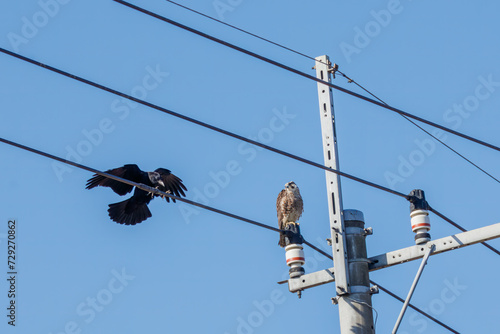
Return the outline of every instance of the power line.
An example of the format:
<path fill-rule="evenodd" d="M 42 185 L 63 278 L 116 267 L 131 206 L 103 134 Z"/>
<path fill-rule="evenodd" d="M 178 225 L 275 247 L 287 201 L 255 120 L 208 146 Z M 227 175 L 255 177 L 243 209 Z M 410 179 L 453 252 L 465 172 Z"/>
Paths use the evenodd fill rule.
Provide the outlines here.
<path fill-rule="evenodd" d="M 256 221 L 212 207 L 167 193 L 141 183 L 137 183 L 108 173 L 103 172 L 93 168 L 77 163 L 56 156 L 30 147 L 5 139 L 0 137 L 0 142 L 46 157 L 53 160 L 57 161 L 109 178 L 138 188 L 151 193 L 164 196 L 210 211 L 235 219 L 260 227 L 273 231 L 281 233 L 283 230 Z M 326 256 L 330 256 L 328 254 L 312 244 L 304 240 L 305 244 L 314 250 Z"/>
<path fill-rule="evenodd" d="M 450 331 L 457 334 L 461 334 L 460 333 L 449 326 L 440 321 L 422 310 L 416 307 L 410 303 L 408 306 L 433 321 Z M 371 283 L 378 286 L 381 290 L 385 292 L 394 298 L 398 300 L 404 304 L 405 300 L 393 293 L 387 289 L 381 286 L 375 282 L 371 280 L 370 279 L 370 283 Z"/>
<path fill-rule="evenodd" d="M 83 78 L 64 71 L 13 52 L 0 47 L 0 52 L 14 57 L 57 73 L 86 84 L 152 108 L 193 123 L 226 135 L 254 145 L 279 154 L 324 170 L 335 173 L 339 175 L 355 181 L 383 191 L 408 199 L 408 195 L 402 193 L 366 180 L 357 177 L 344 172 L 327 167 L 315 162 L 252 140 L 239 135 L 178 113 L 132 96 L 118 91 L 108 87 Z M 431 211 L 442 218 L 449 223 L 463 231 L 468 231 L 436 211 L 433 208 Z M 482 243 L 500 256 L 500 252 L 485 242 Z M 316 80 L 325 84 L 335 86 L 331 84 L 312 77 Z M 199 204 L 200 207 L 210 210 L 210 207 Z M 98 174 L 103 172 L 88 169 Z M 152 188 L 151 192 L 156 193 L 156 189 Z M 190 202 L 189 200 L 179 199 L 181 201 Z M 0 138 L 1 141 L 7 142 L 6 140 Z M 113 0 L 121 3 L 123 1 L 117 0 Z M 12 146 L 15 143 L 9 142 Z M 69 160 L 68 164 L 73 164 Z M 115 178 L 113 175 L 108 177 Z M 167 195 L 169 198 L 173 195 Z M 195 205 L 193 201 L 191 204 Z"/>
<path fill-rule="evenodd" d="M 67 160 L 45 152 L 17 143 L 0 137 L 0 142 L 46 157 L 50 159 L 64 163 L 75 167 L 84 170 L 130 185 L 154 194 L 164 196 L 198 207 L 223 215 L 245 222 L 277 232 L 283 232 L 280 229 L 252 220 L 215 208 L 167 193 L 141 183 L 137 183 L 111 174 L 106 173 L 90 167 Z M 321 254 L 333 260 L 333 257 L 310 243 L 304 240 L 304 243 Z M 419 310 L 411 304 L 409 306 L 415 309 L 432 320 L 440 324 L 445 325 L 424 312 Z M 371 281 L 371 283 L 376 285 L 384 291 L 389 293 L 390 291 Z M 403 300 L 392 292 L 389 294 L 402 302 Z"/>
<path fill-rule="evenodd" d="M 200 121 L 175 112 L 170 110 L 121 92 L 61 70 L 43 63 L 34 60 L 13 52 L 0 48 L 0 51 L 6 54 L 62 75 L 119 96 L 171 115 L 215 131 L 240 140 L 293 159 L 327 171 L 332 172 L 347 178 L 366 185 L 404 198 L 408 200 L 408 195 L 357 177 L 322 165 L 304 158 L 292 154 L 275 148 L 244 137 Z M 482 243 L 500 256 L 500 252 L 488 244 L 484 242 Z M 458 225 L 450 220 L 446 219 L 445 220 L 456 227 Z M 441 215 L 436 211 L 432 211 L 439 216 Z"/>
<path fill-rule="evenodd" d="M 454 149 L 443 141 L 438 138 L 434 135 L 413 121 L 409 118 L 403 115 L 400 115 L 404 118 L 422 131 L 447 148 L 473 166 L 500 184 L 500 180 L 499 180 L 479 166 Z M 341 71 L 337 70 L 338 73 L 347 79 L 349 83 L 353 83 L 370 95 L 379 101 L 387 105 L 388 104 L 378 97 L 354 80 L 349 77 Z"/>
<path fill-rule="evenodd" d="M 296 54 L 313 61 L 320 61 L 313 57 L 268 39 L 220 20 L 213 17 L 171 0 L 164 0 L 182 8 L 209 19 L 234 29 L 271 44 Z M 400 115 L 404 118 L 425 133 L 460 157 L 473 166 L 500 184 L 500 180 L 499 180 L 460 153 L 425 129 L 404 115 Z M 341 71 L 337 69 L 336 72 L 338 73 L 348 80 L 348 83 L 353 83 L 367 93 L 377 100 L 387 105 L 389 105 L 364 87 Z"/>
<path fill-rule="evenodd" d="M 96 173 L 96 174 L 119 181 L 152 193 L 172 198 L 191 205 L 195 206 L 227 216 L 236 219 L 261 227 L 277 232 L 282 232 L 282 230 L 236 215 L 211 207 L 166 193 L 143 184 L 137 183 L 106 173 L 69 161 L 29 147 L 0 138 L 0 141 L 13 146 L 27 150 L 34 153 L 42 155 L 61 162 L 66 163 L 79 168 Z M 405 118 L 413 124 L 421 129 L 466 160 L 494 179 L 498 182 L 500 181 L 495 178 L 486 172 L 441 141 L 409 119 L 403 114 L 400 115 Z M 458 333 L 448 326 L 436 319 L 410 304 L 408 305 L 413 308 L 425 316 L 453 332 Z M 254 36 L 291 51 L 303 55 L 302 54 L 286 47 L 252 34 L 243 30 L 237 28 L 233 26 L 229 25 L 230 26 Z M 371 280 L 370 283 L 375 284 L 382 290 L 399 300 L 403 302 L 401 298 Z M 304 240 L 304 243 L 313 249 L 324 255 L 328 256 L 329 255 L 315 246 Z M 433 210 L 432 211 L 447 221 L 455 225 L 463 231 L 467 231 L 444 216 Z M 331 170 L 331 171 L 340 175 L 346 177 L 356 180 L 357 178 L 348 175 L 339 171 Z M 500 255 L 500 252 L 499 252 L 484 242 L 482 243 L 489 247 Z M 186 7 L 169 0 L 165 0 L 179 6 L 190 9 Z M 329 169 L 325 168 L 322 166 L 317 166 L 328 171 Z M 45 67 L 43 63 L 39 63 L 40 67 Z M 377 311 L 372 307 L 366 304 L 368 306 L 374 310 L 378 315 Z M 377 97 L 364 89 L 366 91 L 372 96 Z M 400 194 L 401 197 L 407 197 L 406 195 Z M 379 100 L 387 106 L 389 106 L 381 100 L 377 98 Z M 264 147 L 265 145 L 260 147 L 272 150 L 272 149 Z M 125 94 L 120 96 L 128 98 Z M 305 56 L 314 60 L 314 58 L 304 55 Z M 81 80 L 74 76 L 73 79 Z M 277 149 L 275 152 L 282 154 Z M 259 146 L 257 142 L 252 144 Z M 497 150 L 499 148 L 491 147 Z M 294 158 L 293 155 L 288 156 Z M 366 182 L 361 182 L 370 185 Z M 222 23 L 227 24 L 221 21 L 219 21 Z M 204 14 L 198 13 L 200 14 L 206 16 Z M 140 102 L 136 100 L 134 102 Z M 114 0 L 120 2 L 122 1 Z M 353 82 L 355 81 L 349 79 Z"/>
<path fill-rule="evenodd" d="M 314 61 L 318 61 L 315 58 L 303 53 L 283 45 L 270 40 L 238 27 L 227 23 L 223 21 L 198 11 L 186 6 L 170 0 L 164 0 L 185 9 L 192 12 L 214 21 L 232 28 L 239 31 L 266 42 L 276 46 L 304 57 Z"/>
<path fill-rule="evenodd" d="M 226 135 L 238 139 L 279 154 L 324 170 L 335 173 L 339 175 L 355 181 L 386 192 L 402 197 L 408 200 L 408 195 L 357 177 L 322 165 L 304 158 L 292 154 L 255 141 L 233 133 L 200 121 L 175 112 L 143 100 L 134 97 L 94 82 L 61 70 L 10 51 L 0 48 L 0 51 L 6 54 L 57 73 L 86 84 L 128 99 L 146 106 L 163 112 Z M 488 244 L 484 242 L 482 243 L 500 256 L 500 252 Z M 449 223 L 457 227 L 457 224 L 446 218 L 442 218 Z M 445 217 L 433 210 L 439 217 Z"/>
<path fill-rule="evenodd" d="M 334 84 L 322 80 L 306 73 L 245 49 L 205 33 L 172 20 L 165 17 L 129 3 L 122 0 L 112 0 L 140 12 L 193 33 L 251 56 L 301 76 L 320 83 L 347 94 L 363 100 L 386 109 L 416 120 L 468 140 L 500 152 L 500 147 L 494 145 L 475 138 L 417 116 L 375 100 L 349 90 Z"/>
<path fill-rule="evenodd" d="M 252 36 L 302 56 L 315 61 L 318 61 L 312 57 L 260 36 L 222 21 L 193 9 L 170 0 L 166 0 L 166 1 L 190 11 L 215 21 Z M 443 145 L 459 156 L 494 180 L 500 183 L 500 181 L 480 167 L 464 156 L 448 145 L 432 134 L 403 114 L 399 114 L 404 118 L 411 123 Z M 337 69 L 336 72 L 338 73 L 348 80 L 348 82 L 353 83 L 377 100 L 386 106 L 390 106 L 387 103 L 351 78 Z M 173 21 L 150 12 L 138 7 L 119 0 L 115 0 L 115 1 L 123 4 L 160 19 L 173 24 L 182 28 L 186 27 Z M 467 230 L 435 210 L 431 208 L 429 210 L 437 215 L 452 225 L 464 232 L 468 231 Z M 481 243 L 494 252 L 500 255 L 500 251 L 499 251 L 485 242 Z M 328 254 L 316 248 L 315 250 L 325 255 Z M 203 33 L 199 32 L 201 36 L 206 37 Z M 199 33 L 192 28 L 192 32 Z M 311 246 L 314 250 L 314 246 L 309 244 L 310 248 Z M 191 31 L 191 27 L 187 29 Z M 308 244 L 305 240 L 304 243 Z"/>
<path fill-rule="evenodd" d="M 333 169 L 315 162 L 267 145 L 220 128 L 198 120 L 159 106 L 113 89 L 84 78 L 75 75 L 37 61 L 0 47 L 0 51 L 6 54 L 51 71 L 94 87 L 138 103 L 176 117 L 198 125 L 223 134 L 251 144 L 293 159 L 321 169 L 326 171 L 335 173 L 339 175 L 355 181 L 369 186 L 407 199 L 409 197 L 402 193 L 372 182 L 360 178 L 338 170 Z"/>
<path fill-rule="evenodd" d="M 94 169 L 53 155 L 15 142 L 10 141 L 0 137 L 0 142 L 49 158 L 78 168 L 124 183 L 154 194 L 168 197 L 194 206 L 239 220 L 261 227 L 277 232 L 281 232 L 281 230 L 265 224 L 249 219 L 212 207 L 167 193 L 141 183 L 137 183 L 123 178 Z"/>
<path fill-rule="evenodd" d="M 215 18 L 173 1 L 167 0 L 166 1 L 202 16 L 247 34 L 274 45 L 292 52 L 309 59 L 317 61 L 315 58 L 272 41 L 230 24 L 224 22 Z M 456 154 L 494 180 L 500 183 L 500 180 L 499 180 L 471 161 L 428 131 L 413 121 L 408 117 L 402 114 L 399 114 L 404 118 L 418 128 L 430 136 Z M 387 103 L 341 71 L 337 69 L 336 72 L 338 73 L 348 80 L 349 83 L 353 83 L 371 96 L 388 107 Z M 463 232 L 466 232 L 467 230 L 435 210 L 430 207 L 430 211 L 434 213 Z M 494 252 L 500 255 L 500 251 L 499 251 L 485 242 L 481 243 Z M 315 250 L 325 255 L 328 254 L 316 248 Z M 314 245 L 308 245 L 311 247 L 314 249 Z M 305 240 L 304 243 L 308 244 Z"/>
<path fill-rule="evenodd" d="M 429 206 L 429 210 L 444 220 L 463 232 L 467 232 L 468 230 L 464 228 L 449 218 L 445 216 L 436 210 Z M 498 255 L 500 255 L 500 251 L 495 248 L 486 242 L 482 242 L 480 243 Z"/>

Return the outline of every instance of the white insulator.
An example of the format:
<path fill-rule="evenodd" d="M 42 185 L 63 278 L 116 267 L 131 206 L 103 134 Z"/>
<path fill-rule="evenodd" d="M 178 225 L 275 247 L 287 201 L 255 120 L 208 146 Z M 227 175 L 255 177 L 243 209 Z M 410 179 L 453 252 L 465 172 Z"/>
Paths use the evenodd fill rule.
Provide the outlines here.
<path fill-rule="evenodd" d="M 430 222 L 430 221 L 427 210 L 414 210 L 414 211 L 410 213 L 411 221 L 412 231 L 416 233 L 421 232 L 425 232 L 429 231 L 431 227 Z"/>
<path fill-rule="evenodd" d="M 288 266 L 293 267 L 297 267 L 301 266 L 305 263 L 305 259 L 302 245 L 298 244 L 290 244 L 285 247 L 286 253 L 286 261 Z"/>
<path fill-rule="evenodd" d="M 430 221 L 427 210 L 418 209 L 413 211 L 410 213 L 412 230 L 415 234 L 415 243 L 418 245 L 424 244 L 430 241 L 430 234 L 427 232 L 431 229 Z"/>

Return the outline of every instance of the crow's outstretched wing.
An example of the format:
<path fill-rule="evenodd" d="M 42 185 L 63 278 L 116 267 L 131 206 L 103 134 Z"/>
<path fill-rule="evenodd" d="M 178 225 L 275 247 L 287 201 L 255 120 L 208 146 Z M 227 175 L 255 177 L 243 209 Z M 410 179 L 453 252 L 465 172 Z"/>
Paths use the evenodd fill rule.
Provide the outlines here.
<path fill-rule="evenodd" d="M 91 189 L 97 186 L 109 187 L 116 193 L 120 195 L 124 195 L 132 191 L 133 186 L 124 183 L 96 174 L 92 178 L 88 180 L 86 185 L 86 189 Z M 127 164 L 122 167 L 108 170 L 105 172 L 134 182 L 142 182 L 145 172 L 141 171 L 137 165 L 133 164 Z"/>
<path fill-rule="evenodd" d="M 159 168 L 154 171 L 159 173 L 162 181 L 163 181 L 164 187 L 159 185 L 158 189 L 165 192 L 169 192 L 178 197 L 185 197 L 185 192 L 183 192 L 188 190 L 187 189 L 182 182 L 182 180 L 173 174 L 167 169 Z M 169 197 L 165 197 L 167 202 L 171 202 Z M 175 204 L 175 199 L 172 199 Z"/>

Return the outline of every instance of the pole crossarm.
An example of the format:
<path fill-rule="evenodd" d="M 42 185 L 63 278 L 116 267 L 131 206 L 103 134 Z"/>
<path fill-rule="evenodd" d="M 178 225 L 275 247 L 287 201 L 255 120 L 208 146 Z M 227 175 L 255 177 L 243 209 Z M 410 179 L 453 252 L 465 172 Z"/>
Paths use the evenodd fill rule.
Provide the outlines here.
<path fill-rule="evenodd" d="M 370 262 L 369 269 L 373 271 L 399 264 L 419 259 L 423 257 L 425 253 L 427 245 L 434 245 L 435 249 L 431 255 L 434 255 L 486 241 L 500 237 L 500 223 L 495 224 L 461 233 L 453 235 L 432 241 L 424 245 L 417 245 L 390 252 L 369 258 Z"/>
<path fill-rule="evenodd" d="M 425 254 L 427 248 L 434 245 L 434 249 L 431 256 L 464 247 L 479 243 L 500 237 L 500 223 L 496 223 L 488 226 L 449 236 L 429 242 L 424 245 L 416 245 L 368 258 L 369 264 L 369 270 L 374 271 L 422 258 Z M 330 268 L 319 271 L 300 276 L 300 277 L 288 280 L 289 291 L 294 292 L 333 282 L 335 281 L 334 272 L 334 268 Z"/>

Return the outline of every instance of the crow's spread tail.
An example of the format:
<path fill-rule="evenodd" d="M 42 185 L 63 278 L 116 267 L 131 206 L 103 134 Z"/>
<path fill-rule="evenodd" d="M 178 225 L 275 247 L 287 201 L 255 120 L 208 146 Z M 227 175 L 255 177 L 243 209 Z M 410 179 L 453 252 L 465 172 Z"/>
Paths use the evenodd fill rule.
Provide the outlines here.
<path fill-rule="evenodd" d="M 132 197 L 130 199 L 117 203 L 110 204 L 108 210 L 110 218 L 114 221 L 121 224 L 130 225 L 134 225 L 140 223 L 148 218 L 152 216 L 152 215 L 146 203 L 137 203 Z"/>

